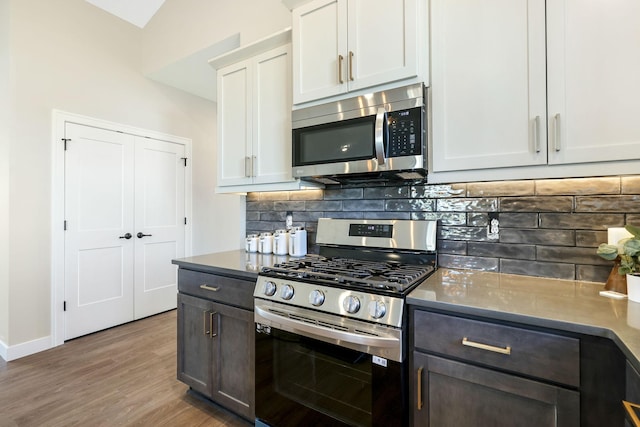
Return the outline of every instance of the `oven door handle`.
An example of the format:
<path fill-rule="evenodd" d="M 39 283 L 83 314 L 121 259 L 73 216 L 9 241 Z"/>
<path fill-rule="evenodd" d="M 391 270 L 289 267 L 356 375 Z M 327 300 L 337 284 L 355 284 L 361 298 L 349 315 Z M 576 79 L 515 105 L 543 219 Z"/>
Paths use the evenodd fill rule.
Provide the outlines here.
<path fill-rule="evenodd" d="M 393 337 L 387 337 L 366 335 L 332 329 L 299 321 L 272 313 L 258 306 L 255 306 L 255 314 L 267 320 L 273 321 L 278 323 L 278 328 L 286 330 L 292 333 L 298 333 L 303 332 L 317 336 L 339 341 L 379 348 L 399 346 L 400 339 Z"/>

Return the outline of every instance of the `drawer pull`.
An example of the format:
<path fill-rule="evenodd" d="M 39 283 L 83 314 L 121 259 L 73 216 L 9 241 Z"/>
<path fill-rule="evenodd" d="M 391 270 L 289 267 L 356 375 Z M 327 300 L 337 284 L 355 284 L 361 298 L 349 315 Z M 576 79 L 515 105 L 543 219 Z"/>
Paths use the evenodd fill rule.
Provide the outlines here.
<path fill-rule="evenodd" d="M 640 409 L 640 405 L 629 402 L 625 400 L 622 401 L 622 402 L 627 413 L 632 421 L 634 426 L 636 427 L 640 427 L 640 420 L 634 409 L 634 408 L 639 409 Z"/>
<path fill-rule="evenodd" d="M 503 347 L 498 347 L 472 341 L 468 340 L 466 336 L 462 340 L 462 345 L 475 348 L 489 351 L 501 354 L 510 355 L 511 353 L 511 346 Z"/>
<path fill-rule="evenodd" d="M 203 284 L 199 286 L 202 289 L 211 291 L 216 292 L 220 290 L 220 286 L 212 287 L 205 284 Z"/>
<path fill-rule="evenodd" d="M 422 410 L 423 406 L 422 391 L 422 379 L 423 367 L 420 367 L 417 372 L 417 410 Z"/>

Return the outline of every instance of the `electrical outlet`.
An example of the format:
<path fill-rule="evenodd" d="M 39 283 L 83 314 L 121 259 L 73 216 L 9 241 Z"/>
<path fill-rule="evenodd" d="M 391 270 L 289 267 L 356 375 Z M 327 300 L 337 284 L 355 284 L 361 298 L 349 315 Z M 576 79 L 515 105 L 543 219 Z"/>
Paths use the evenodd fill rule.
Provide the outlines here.
<path fill-rule="evenodd" d="M 487 238 L 494 240 L 499 239 L 499 220 L 497 212 L 488 212 Z"/>

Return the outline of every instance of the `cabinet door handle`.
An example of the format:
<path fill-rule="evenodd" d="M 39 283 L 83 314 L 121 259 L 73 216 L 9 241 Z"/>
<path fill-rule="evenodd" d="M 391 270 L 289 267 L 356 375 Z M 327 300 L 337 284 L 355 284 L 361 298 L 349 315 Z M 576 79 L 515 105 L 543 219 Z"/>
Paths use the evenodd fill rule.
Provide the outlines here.
<path fill-rule="evenodd" d="M 468 340 L 465 336 L 462 340 L 462 345 L 475 348 L 493 352 L 501 354 L 510 355 L 511 353 L 511 346 L 503 347 L 498 347 L 486 344 L 476 342 Z"/>
<path fill-rule="evenodd" d="M 538 153 L 540 152 L 540 116 L 536 116 L 534 122 L 534 136 L 535 152 Z"/>
<path fill-rule="evenodd" d="M 207 329 L 207 311 L 203 311 L 203 332 L 205 336 L 206 336 L 210 334 L 210 330 Z M 210 326 L 210 323 L 209 324 Z"/>
<path fill-rule="evenodd" d="M 251 177 L 251 157 L 247 156 L 245 158 L 245 177 Z"/>
<path fill-rule="evenodd" d="M 338 80 L 340 84 L 343 84 L 344 82 L 342 76 L 342 67 L 344 58 L 342 55 L 338 55 Z"/>
<path fill-rule="evenodd" d="M 561 150 L 561 118 L 560 113 L 558 113 L 554 116 L 555 122 L 555 151 L 558 152 Z"/>
<path fill-rule="evenodd" d="M 353 62 L 354 54 L 351 50 L 349 53 L 349 77 L 350 81 L 354 81 L 353 72 Z"/>
<path fill-rule="evenodd" d="M 215 327 L 216 333 L 214 333 L 214 316 L 215 316 L 219 313 L 215 312 L 210 312 L 209 314 L 210 328 L 210 332 L 209 337 L 212 338 L 216 337 L 218 335 L 217 330 L 218 329 L 217 322 Z"/>
<path fill-rule="evenodd" d="M 220 290 L 220 286 L 212 287 L 205 284 L 203 284 L 199 286 L 202 289 L 211 291 L 216 292 Z"/>
<path fill-rule="evenodd" d="M 255 177 L 257 176 L 257 169 L 256 171 L 257 165 L 257 156 L 252 156 L 252 176 Z"/>
<path fill-rule="evenodd" d="M 423 367 L 419 367 L 417 373 L 417 410 L 422 410 L 423 406 L 422 391 L 422 381 Z"/>

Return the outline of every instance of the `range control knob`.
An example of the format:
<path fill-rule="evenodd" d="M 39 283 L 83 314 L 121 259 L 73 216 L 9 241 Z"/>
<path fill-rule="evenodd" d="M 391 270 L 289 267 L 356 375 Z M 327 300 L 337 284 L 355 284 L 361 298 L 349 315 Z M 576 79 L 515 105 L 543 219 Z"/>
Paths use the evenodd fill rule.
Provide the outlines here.
<path fill-rule="evenodd" d="M 311 292 L 309 296 L 309 303 L 316 307 L 320 306 L 324 303 L 325 299 L 325 297 L 324 293 L 320 290 L 315 289 Z"/>
<path fill-rule="evenodd" d="M 343 308 L 349 313 L 353 314 L 358 312 L 361 306 L 360 301 L 356 296 L 349 296 L 343 300 Z"/>
<path fill-rule="evenodd" d="M 375 319 L 379 319 L 383 317 L 386 313 L 386 306 L 384 302 L 380 300 L 374 300 L 369 303 L 369 315 Z"/>
<path fill-rule="evenodd" d="M 277 288 L 276 284 L 272 281 L 268 281 L 264 283 L 263 290 L 264 295 L 268 296 L 272 296 L 275 295 Z"/>
<path fill-rule="evenodd" d="M 291 285 L 287 284 L 285 284 L 282 288 L 280 294 L 281 298 L 285 300 L 291 300 L 294 295 L 294 289 Z"/>

